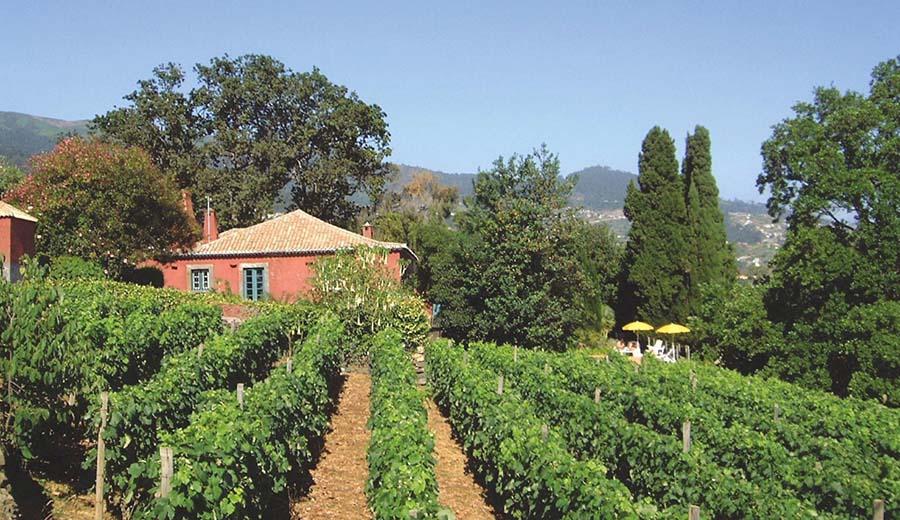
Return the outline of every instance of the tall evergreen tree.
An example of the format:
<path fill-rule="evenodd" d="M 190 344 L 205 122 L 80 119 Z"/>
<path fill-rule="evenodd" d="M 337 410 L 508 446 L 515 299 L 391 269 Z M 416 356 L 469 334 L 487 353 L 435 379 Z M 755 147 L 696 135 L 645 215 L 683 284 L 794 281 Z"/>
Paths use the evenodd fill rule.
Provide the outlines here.
<path fill-rule="evenodd" d="M 690 228 L 691 251 L 688 292 L 688 304 L 690 312 L 695 312 L 700 301 L 700 286 L 705 283 L 726 284 L 734 280 L 736 269 L 736 263 L 732 247 L 727 243 L 724 216 L 719 206 L 719 194 L 715 179 L 712 174 L 709 131 L 701 126 L 696 126 L 693 134 L 687 137 L 685 155 L 682 167 L 684 181 L 686 209 Z"/>
<path fill-rule="evenodd" d="M 636 317 L 656 323 L 684 320 L 688 313 L 688 275 L 690 268 L 690 241 L 683 181 L 679 171 L 674 142 L 666 130 L 654 126 L 644 139 L 639 159 L 639 189 L 632 183 L 628 189 L 625 202 L 625 214 L 632 224 L 626 249 L 625 269 L 620 296 L 620 319 L 627 320 Z"/>

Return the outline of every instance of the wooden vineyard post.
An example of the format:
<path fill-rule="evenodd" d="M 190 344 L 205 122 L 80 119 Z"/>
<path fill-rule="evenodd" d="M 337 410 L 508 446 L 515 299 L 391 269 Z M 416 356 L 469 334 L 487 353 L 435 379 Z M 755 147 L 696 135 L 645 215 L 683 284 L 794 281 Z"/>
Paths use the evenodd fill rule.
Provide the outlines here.
<path fill-rule="evenodd" d="M 160 479 L 159 494 L 160 498 L 166 497 L 170 494 L 173 474 L 173 451 L 171 447 L 160 446 L 160 461 L 161 465 L 160 472 Z"/>
<path fill-rule="evenodd" d="M 292 358 L 288 358 L 286 365 L 286 370 L 288 374 L 291 374 L 292 372 Z"/>
<path fill-rule="evenodd" d="M 543 442 L 547 442 L 546 441 L 548 437 L 549 431 L 548 425 L 544 424 L 541 429 L 541 437 Z"/>
<path fill-rule="evenodd" d="M 683 423 L 682 435 L 683 437 L 683 452 L 686 453 L 690 451 L 691 443 L 691 423 L 689 419 Z"/>
<path fill-rule="evenodd" d="M 686 356 L 689 362 L 691 359 L 691 354 L 690 345 L 685 345 L 686 355 Z"/>
<path fill-rule="evenodd" d="M 885 501 L 882 499 L 877 499 L 873 501 L 873 520 L 884 520 L 885 506 Z"/>
<path fill-rule="evenodd" d="M 238 403 L 241 409 L 243 409 L 244 401 L 244 384 L 242 383 L 238 383 L 237 386 L 236 390 L 237 398 Z"/>
<path fill-rule="evenodd" d="M 779 405 L 775 403 L 773 411 L 773 413 L 774 420 L 777 424 L 780 420 L 781 410 Z"/>
<path fill-rule="evenodd" d="M 107 422 L 109 393 L 103 390 L 100 394 L 101 405 L 100 414 L 101 421 L 98 434 L 97 451 L 97 462 L 95 492 L 95 520 L 102 520 L 105 509 L 105 504 L 103 496 L 104 492 L 105 468 L 105 442 L 103 435 Z"/>
<path fill-rule="evenodd" d="M 202 342 L 198 345 L 197 354 L 198 358 L 202 356 L 205 346 L 206 345 Z"/>
<path fill-rule="evenodd" d="M 498 395 L 502 395 L 504 390 L 504 378 L 503 374 L 498 375 L 497 393 Z"/>
<path fill-rule="evenodd" d="M 689 520 L 700 520 L 700 507 L 695 505 L 690 505 L 689 508 L 689 514 L 688 516 Z"/>
<path fill-rule="evenodd" d="M 697 377 L 693 369 L 690 372 L 690 381 L 692 389 L 692 391 L 696 391 L 697 381 Z"/>
<path fill-rule="evenodd" d="M 546 363 L 545 362 L 544 368 L 544 372 L 545 374 L 549 374 L 551 370 L 550 365 Z"/>
<path fill-rule="evenodd" d="M 601 391 L 599 387 L 595 387 L 594 396 L 594 402 L 599 404 L 601 396 Z"/>

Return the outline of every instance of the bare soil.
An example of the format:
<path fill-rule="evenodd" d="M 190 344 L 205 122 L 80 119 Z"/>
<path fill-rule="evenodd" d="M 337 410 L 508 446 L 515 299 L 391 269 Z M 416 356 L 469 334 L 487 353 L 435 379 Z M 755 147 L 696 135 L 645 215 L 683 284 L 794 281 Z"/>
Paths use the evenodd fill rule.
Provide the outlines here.
<path fill-rule="evenodd" d="M 370 412 L 370 375 L 361 373 L 349 373 L 344 383 L 331 424 L 331 431 L 325 436 L 323 449 L 318 463 L 311 473 L 312 486 L 308 494 L 293 504 L 291 518 L 296 519 L 322 520 L 331 519 L 372 519 L 365 495 L 365 486 L 368 475 L 366 456 L 370 434 L 366 426 Z"/>
<path fill-rule="evenodd" d="M 433 401 L 429 399 L 427 403 L 429 428 L 434 433 L 435 441 L 436 473 L 439 490 L 439 501 L 441 505 L 453 511 L 457 519 L 464 520 L 493 519 L 497 517 L 484 489 L 477 483 L 474 477 L 467 469 L 467 458 L 460 445 L 452 434 L 452 429 L 447 419 Z"/>

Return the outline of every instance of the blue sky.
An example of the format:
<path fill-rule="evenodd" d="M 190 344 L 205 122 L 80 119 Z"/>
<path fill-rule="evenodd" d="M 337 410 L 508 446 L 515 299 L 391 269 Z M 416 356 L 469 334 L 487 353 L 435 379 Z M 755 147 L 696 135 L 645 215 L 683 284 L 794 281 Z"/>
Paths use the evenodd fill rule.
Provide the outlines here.
<path fill-rule="evenodd" d="M 753 185 L 761 163 L 758 149 L 774 124 L 789 115 L 792 103 L 809 97 L 816 84 L 865 91 L 872 66 L 900 53 L 900 2 L 463 2 L 230 2 L 226 1 L 128 2 L 5 2 L 0 11 L 0 109 L 68 119 L 88 118 L 111 108 L 159 63 L 171 61 L 188 66 L 222 54 L 266 53 L 275 56 L 296 71 L 318 66 L 333 81 L 346 85 L 385 110 L 392 134 L 393 160 L 453 172 L 486 169 L 497 156 L 529 151 L 544 141 L 561 158 L 563 173 L 599 163 L 635 172 L 641 139 L 654 124 L 669 129 L 682 153 L 684 138 L 696 123 L 706 125 L 712 133 L 714 168 L 723 196 L 761 199 Z"/>

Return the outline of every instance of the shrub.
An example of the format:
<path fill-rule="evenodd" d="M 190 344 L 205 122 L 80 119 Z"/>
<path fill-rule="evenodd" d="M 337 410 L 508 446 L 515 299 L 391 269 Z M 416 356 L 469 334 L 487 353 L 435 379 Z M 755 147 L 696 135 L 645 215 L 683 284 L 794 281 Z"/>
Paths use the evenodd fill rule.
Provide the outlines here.
<path fill-rule="evenodd" d="M 392 328 L 402 333 L 406 348 L 415 348 L 423 345 L 430 328 L 423 301 L 401 285 L 387 267 L 387 249 L 359 247 L 353 250 L 338 252 L 332 256 L 318 259 L 313 265 L 315 275 L 312 294 L 315 300 L 339 315 L 345 322 L 356 346 L 351 354 L 354 358 L 364 356 L 367 343 L 364 338 L 386 328 Z"/>
<path fill-rule="evenodd" d="M 101 266 L 94 262 L 73 256 L 60 256 L 51 259 L 50 277 L 59 280 L 100 279 L 106 279 L 106 274 Z"/>

